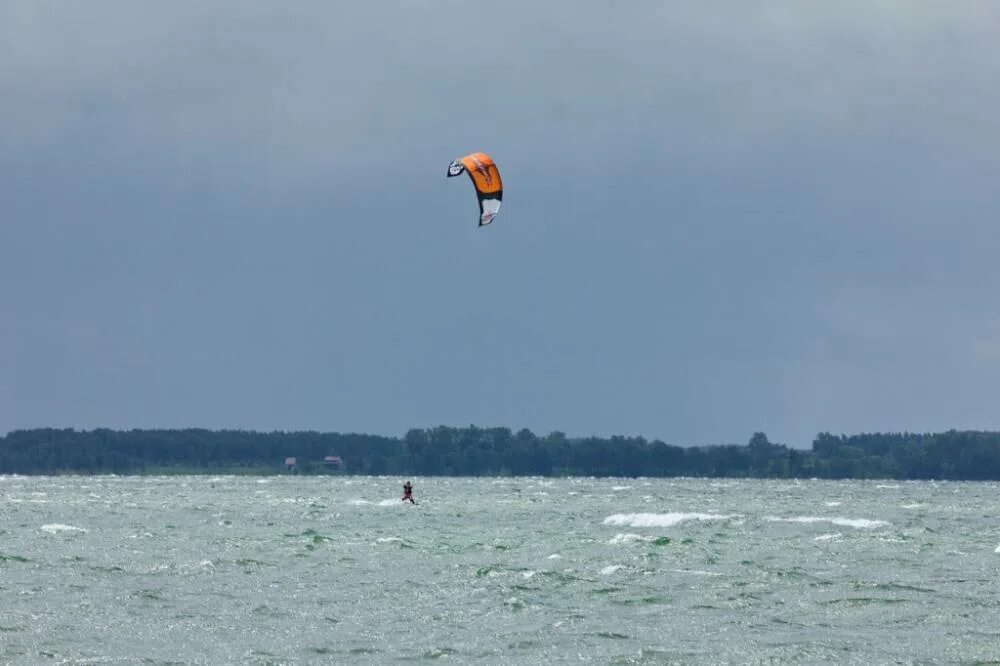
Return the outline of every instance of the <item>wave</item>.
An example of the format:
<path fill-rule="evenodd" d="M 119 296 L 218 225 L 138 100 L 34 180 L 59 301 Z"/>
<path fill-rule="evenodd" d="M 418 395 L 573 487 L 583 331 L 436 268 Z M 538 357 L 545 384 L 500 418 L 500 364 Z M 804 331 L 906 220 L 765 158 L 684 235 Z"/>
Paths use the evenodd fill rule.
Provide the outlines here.
<path fill-rule="evenodd" d="M 624 514 L 615 514 L 605 518 L 603 524 L 608 525 L 638 527 L 670 527 L 686 521 L 694 520 L 701 521 L 724 520 L 740 517 L 738 515 L 706 513 L 681 513 L 673 512 L 662 514 L 646 513 Z"/>
<path fill-rule="evenodd" d="M 399 499 L 385 499 L 375 502 L 364 499 L 356 498 L 354 499 L 348 500 L 347 504 L 354 506 L 366 506 L 370 505 L 383 506 L 393 506 L 403 504 Z"/>
<path fill-rule="evenodd" d="M 771 522 L 815 523 L 822 522 L 827 522 L 839 526 L 851 527 L 857 529 L 871 529 L 890 525 L 889 522 L 880 520 L 858 519 L 839 517 L 829 517 L 799 516 L 786 518 L 769 516 L 764 519 Z"/>
<path fill-rule="evenodd" d="M 403 543 L 403 539 L 398 537 L 383 537 L 376 539 L 376 543 Z"/>
<path fill-rule="evenodd" d="M 74 526 L 62 524 L 47 524 L 41 526 L 41 530 L 52 534 L 61 533 L 87 533 L 86 529 Z"/>
<path fill-rule="evenodd" d="M 652 537 L 629 533 L 619 533 L 608 542 L 609 545 L 617 545 L 629 543 L 637 541 L 648 541 L 652 540 Z"/>
<path fill-rule="evenodd" d="M 838 539 L 843 535 L 839 532 L 837 533 L 825 534 L 814 537 L 813 541 L 824 541 Z"/>

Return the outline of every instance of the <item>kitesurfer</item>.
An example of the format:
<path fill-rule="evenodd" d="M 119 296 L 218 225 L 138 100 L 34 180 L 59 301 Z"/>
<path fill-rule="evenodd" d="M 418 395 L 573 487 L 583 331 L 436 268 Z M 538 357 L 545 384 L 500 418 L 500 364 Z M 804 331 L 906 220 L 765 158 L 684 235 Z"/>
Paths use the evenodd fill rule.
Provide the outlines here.
<path fill-rule="evenodd" d="M 404 502 L 408 500 L 415 505 L 416 503 L 412 496 L 412 490 L 413 490 L 411 482 L 408 481 L 404 483 L 403 489 L 404 493 L 402 500 Z"/>

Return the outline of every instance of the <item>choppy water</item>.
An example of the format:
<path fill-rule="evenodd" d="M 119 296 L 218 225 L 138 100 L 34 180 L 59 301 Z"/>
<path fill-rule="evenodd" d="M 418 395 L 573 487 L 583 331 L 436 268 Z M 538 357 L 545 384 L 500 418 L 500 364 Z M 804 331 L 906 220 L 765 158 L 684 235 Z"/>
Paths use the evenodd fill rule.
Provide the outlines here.
<path fill-rule="evenodd" d="M 401 478 L 0 477 L 0 662 L 13 664 L 80 663 L 290 664 L 305 663 L 384 663 L 437 660 L 459 663 L 851 663 L 976 662 L 1000 659 L 1000 488 L 999 484 L 692 480 L 414 479 L 418 507 L 399 503 Z"/>

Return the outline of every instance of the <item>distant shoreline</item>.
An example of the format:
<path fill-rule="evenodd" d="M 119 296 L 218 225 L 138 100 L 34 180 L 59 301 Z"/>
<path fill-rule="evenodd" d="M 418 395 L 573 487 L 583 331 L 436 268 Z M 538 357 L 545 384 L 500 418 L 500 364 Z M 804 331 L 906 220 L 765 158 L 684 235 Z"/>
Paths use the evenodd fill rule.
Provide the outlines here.
<path fill-rule="evenodd" d="M 770 442 L 764 433 L 754 433 L 747 444 L 683 447 L 638 437 L 569 437 L 559 431 L 540 436 L 525 429 L 438 426 L 434 428 L 409 430 L 404 437 L 332 433 L 183 429 L 161 430 L 84 430 L 43 428 L 13 431 L 0 438 L 0 473 L 25 475 L 78 474 L 160 475 L 211 474 L 267 476 L 280 474 L 466 476 L 769 478 L 1000 481 L 1000 432 L 954 431 L 933 434 L 893 433 L 838 435 L 820 433 L 807 451 Z"/>

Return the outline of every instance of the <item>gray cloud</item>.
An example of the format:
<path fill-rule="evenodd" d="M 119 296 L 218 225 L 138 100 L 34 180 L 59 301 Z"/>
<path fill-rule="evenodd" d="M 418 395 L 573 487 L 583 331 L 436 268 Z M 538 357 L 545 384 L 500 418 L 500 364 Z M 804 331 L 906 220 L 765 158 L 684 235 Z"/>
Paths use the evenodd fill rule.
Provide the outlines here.
<path fill-rule="evenodd" d="M 132 427 L 188 425 L 399 432 L 409 426 L 475 423 L 586 433 L 636 433 L 680 443 L 742 441 L 755 429 L 802 446 L 818 431 L 997 427 L 986 410 L 998 395 L 995 185 L 1000 174 L 1000 11 L 987 3 L 859 2 L 814 5 L 795 3 L 507 3 L 498 9 L 457 1 L 399 2 L 387 3 L 5 3 L 0 14 L 0 429 L 50 425 Z M 471 149 L 488 149 L 502 165 L 507 191 L 504 211 L 493 228 L 475 230 L 475 204 L 467 185 L 442 177 L 449 160 Z"/>

